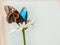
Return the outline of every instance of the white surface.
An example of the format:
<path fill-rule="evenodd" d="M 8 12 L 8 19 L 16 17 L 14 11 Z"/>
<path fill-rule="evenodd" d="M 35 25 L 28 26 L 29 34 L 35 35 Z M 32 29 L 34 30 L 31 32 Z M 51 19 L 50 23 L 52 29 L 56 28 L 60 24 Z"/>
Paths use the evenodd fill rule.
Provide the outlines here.
<path fill-rule="evenodd" d="M 28 8 L 29 14 L 29 18 L 33 20 L 34 20 L 37 25 L 36 24 L 35 28 L 31 28 L 30 30 L 26 30 L 26 37 L 27 45 L 60 45 L 60 8 L 57 2 L 18 2 L 20 3 L 16 2 L 12 3 L 14 2 L 5 2 L 4 5 L 7 4 L 5 5 L 10 5 L 14 7 L 19 11 L 20 11 L 23 6 L 26 6 Z M 23 41 L 22 36 L 22 32 L 21 31 L 17 32 L 15 30 L 15 32 L 11 34 L 7 33 L 12 29 L 13 29 L 13 28 L 12 24 L 11 26 L 6 23 L 6 26 L 7 36 L 9 44 L 7 45 L 23 45 L 23 43 L 22 39 Z"/>

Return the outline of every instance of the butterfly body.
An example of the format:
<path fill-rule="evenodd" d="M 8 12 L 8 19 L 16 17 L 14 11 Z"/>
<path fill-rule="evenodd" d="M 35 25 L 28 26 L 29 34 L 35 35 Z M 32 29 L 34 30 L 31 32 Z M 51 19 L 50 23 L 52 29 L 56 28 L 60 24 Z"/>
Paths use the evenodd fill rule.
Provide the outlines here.
<path fill-rule="evenodd" d="M 14 8 L 10 6 L 6 6 L 4 7 L 7 15 L 7 22 L 10 23 L 15 22 L 19 25 L 20 22 L 22 24 L 24 21 L 26 25 L 28 13 L 26 8 L 24 6 L 22 9 L 20 13 Z"/>

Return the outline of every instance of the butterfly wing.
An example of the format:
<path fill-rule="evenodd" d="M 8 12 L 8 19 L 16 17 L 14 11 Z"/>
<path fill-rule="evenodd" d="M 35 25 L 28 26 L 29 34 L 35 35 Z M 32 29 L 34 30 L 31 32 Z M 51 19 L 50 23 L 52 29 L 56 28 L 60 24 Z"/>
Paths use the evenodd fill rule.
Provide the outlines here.
<path fill-rule="evenodd" d="M 26 7 L 23 7 L 20 13 L 20 14 L 24 20 L 25 21 L 27 21 L 28 12 Z"/>
<path fill-rule="evenodd" d="M 7 22 L 9 23 L 16 22 L 17 23 L 18 22 L 19 24 L 18 19 L 19 21 L 19 12 L 14 8 L 10 6 L 5 6 L 4 8 L 7 15 Z M 17 18 L 18 20 L 16 20 Z"/>

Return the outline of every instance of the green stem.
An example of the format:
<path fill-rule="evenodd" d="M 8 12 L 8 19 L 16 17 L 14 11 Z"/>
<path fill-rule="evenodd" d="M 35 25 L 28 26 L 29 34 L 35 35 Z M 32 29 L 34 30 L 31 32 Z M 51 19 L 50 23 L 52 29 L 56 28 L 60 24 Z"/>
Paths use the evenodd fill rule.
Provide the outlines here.
<path fill-rule="evenodd" d="M 26 45 L 26 41 L 25 34 L 25 30 L 22 30 L 23 37 L 24 45 Z"/>

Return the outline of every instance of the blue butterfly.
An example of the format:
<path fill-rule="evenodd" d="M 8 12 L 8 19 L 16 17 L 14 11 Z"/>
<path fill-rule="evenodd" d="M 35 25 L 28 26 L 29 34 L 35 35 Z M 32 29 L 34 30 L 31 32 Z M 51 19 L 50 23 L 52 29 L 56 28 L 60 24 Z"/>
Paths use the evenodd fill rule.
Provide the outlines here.
<path fill-rule="evenodd" d="M 22 24 L 24 21 L 26 25 L 27 23 L 28 12 L 26 7 L 23 7 L 20 12 L 20 13 L 14 8 L 10 6 L 5 6 L 4 8 L 6 12 L 7 16 L 7 22 L 10 23 L 15 22 L 19 25 L 20 22 Z"/>

